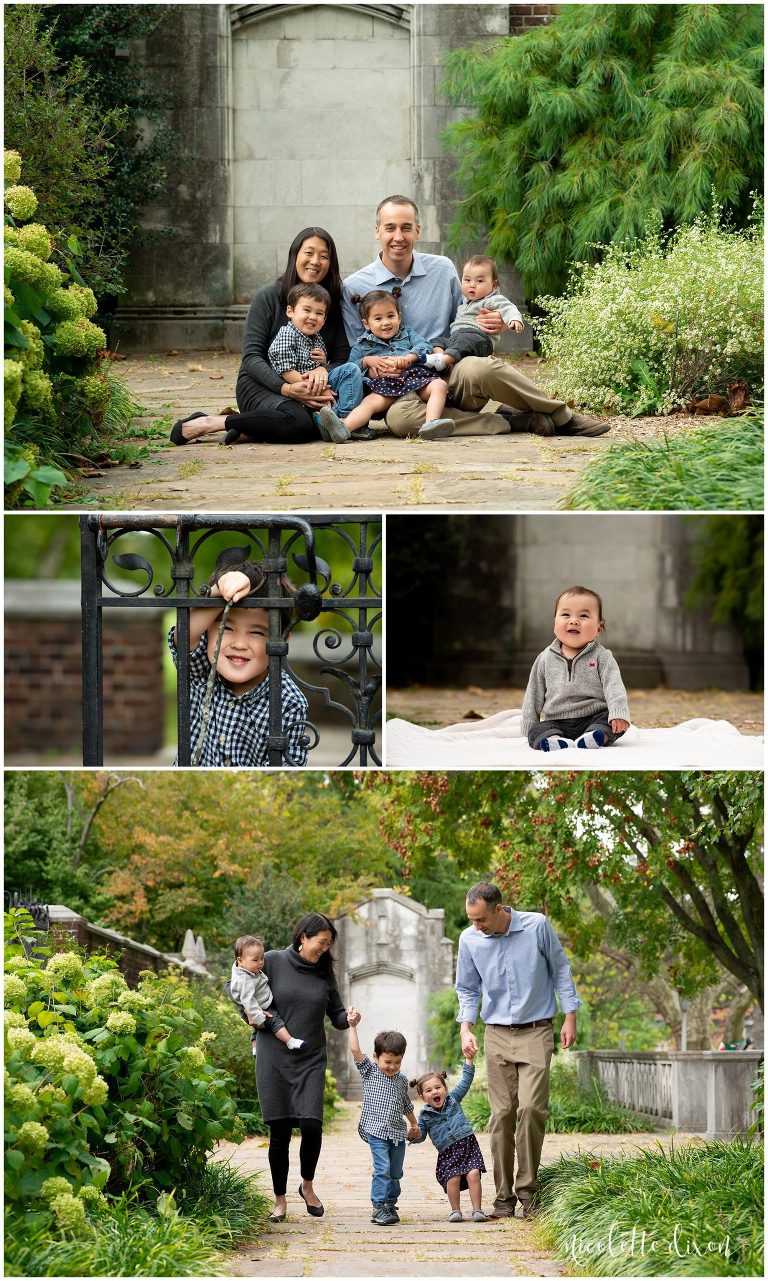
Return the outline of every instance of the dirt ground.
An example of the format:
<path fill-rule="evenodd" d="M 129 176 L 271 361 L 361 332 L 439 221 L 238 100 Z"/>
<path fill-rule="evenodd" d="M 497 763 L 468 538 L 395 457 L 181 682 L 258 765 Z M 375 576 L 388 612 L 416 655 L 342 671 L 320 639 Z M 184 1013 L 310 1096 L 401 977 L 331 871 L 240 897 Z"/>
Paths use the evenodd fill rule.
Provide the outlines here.
<path fill-rule="evenodd" d="M 628 698 L 634 723 L 643 728 L 664 728 L 679 724 L 685 720 L 702 717 L 727 720 L 742 733 L 749 735 L 761 735 L 764 727 L 764 700 L 762 694 L 717 690 L 691 691 L 658 689 L 628 689 Z M 438 728 L 468 719 L 486 718 L 502 711 L 521 707 L 525 691 L 521 688 L 483 689 L 472 686 L 462 689 L 430 689 L 419 687 L 404 689 L 387 689 L 387 717 L 400 717 L 428 728 Z"/>
<path fill-rule="evenodd" d="M 167 441 L 172 422 L 198 409 L 214 413 L 232 407 L 239 354 L 219 350 L 197 350 L 158 355 L 131 355 L 116 368 L 143 407 L 143 415 L 135 425 L 136 437 L 147 456 L 127 464 L 96 469 L 102 474 L 86 476 L 63 509 L 213 511 L 354 510 L 376 511 L 424 506 L 467 507 L 476 510 L 554 510 L 560 505 L 593 454 L 615 441 L 631 439 L 650 440 L 664 432 L 677 433 L 692 427 L 695 421 L 684 417 L 611 420 L 611 432 L 594 440 L 563 437 L 544 439 L 525 434 L 450 439 L 441 441 L 400 440 L 385 433 L 381 439 L 338 446 L 321 443 L 282 447 L 254 444 L 225 447 L 215 438 L 177 448 Z M 525 373 L 537 381 L 537 358 L 519 359 Z"/>

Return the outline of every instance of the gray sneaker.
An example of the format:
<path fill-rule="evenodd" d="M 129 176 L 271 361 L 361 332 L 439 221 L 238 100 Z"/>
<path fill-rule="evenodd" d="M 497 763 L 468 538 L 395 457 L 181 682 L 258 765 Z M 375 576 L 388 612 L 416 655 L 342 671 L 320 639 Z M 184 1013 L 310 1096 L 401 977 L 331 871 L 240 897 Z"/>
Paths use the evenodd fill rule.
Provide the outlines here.
<path fill-rule="evenodd" d="M 419 438 L 424 439 L 443 439 L 454 435 L 455 425 L 453 420 L 449 418 L 442 418 L 424 423 L 419 429 L 418 434 Z"/>
<path fill-rule="evenodd" d="M 395 1221 L 400 1222 L 400 1217 L 398 1213 L 396 1205 L 387 1203 L 384 1207 L 389 1214 L 394 1216 Z"/>
<path fill-rule="evenodd" d="M 385 1208 L 384 1205 L 378 1204 L 373 1204 L 372 1207 L 371 1222 L 374 1223 L 377 1221 L 377 1217 L 383 1212 Z"/>
<path fill-rule="evenodd" d="M 386 1206 L 380 1210 L 378 1214 L 373 1217 L 371 1221 L 378 1226 L 388 1226 L 393 1225 L 399 1222 L 399 1217 L 396 1212 L 392 1212 Z"/>
<path fill-rule="evenodd" d="M 344 443 L 350 439 L 351 434 L 340 418 L 329 407 L 323 407 L 318 412 L 316 420 L 320 436 L 323 440 L 333 443 Z"/>

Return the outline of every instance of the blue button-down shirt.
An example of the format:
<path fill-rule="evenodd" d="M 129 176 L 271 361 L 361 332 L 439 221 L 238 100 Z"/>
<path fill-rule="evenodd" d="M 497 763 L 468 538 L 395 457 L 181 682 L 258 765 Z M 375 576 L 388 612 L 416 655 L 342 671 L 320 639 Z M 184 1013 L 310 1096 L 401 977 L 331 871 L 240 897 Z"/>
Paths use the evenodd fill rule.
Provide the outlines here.
<path fill-rule="evenodd" d="M 350 295 L 363 295 L 375 289 L 390 291 L 397 285 L 402 291 L 398 301 L 403 324 L 434 343 L 448 333 L 450 324 L 454 318 L 459 304 L 464 301 L 457 272 L 450 259 L 440 255 L 414 253 L 410 272 L 403 278 L 392 274 L 379 257 L 372 263 L 345 279 L 342 312 L 348 339 L 352 346 L 360 337 L 364 330 L 357 306 L 349 301 Z"/>
<path fill-rule="evenodd" d="M 472 926 L 462 932 L 459 942 L 456 979 L 456 988 L 459 1000 L 458 1022 L 475 1022 L 480 990 L 483 994 L 481 1017 L 486 1024 L 516 1025 L 554 1016 L 557 1010 L 556 993 L 564 1013 L 575 1011 L 582 1003 L 576 993 L 568 959 L 548 919 L 542 913 L 522 912 L 507 908 L 511 913 L 510 925 L 504 934 L 486 936 Z"/>

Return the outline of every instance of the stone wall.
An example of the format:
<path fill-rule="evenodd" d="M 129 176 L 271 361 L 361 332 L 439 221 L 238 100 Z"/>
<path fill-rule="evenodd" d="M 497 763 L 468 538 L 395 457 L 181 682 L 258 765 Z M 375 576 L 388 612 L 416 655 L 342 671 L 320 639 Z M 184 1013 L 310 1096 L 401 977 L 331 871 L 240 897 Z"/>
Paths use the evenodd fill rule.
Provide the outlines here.
<path fill-rule="evenodd" d="M 509 5 L 331 4 L 169 4 L 164 25 L 146 42 L 132 46 L 149 64 L 155 79 L 176 103 L 168 117 L 179 135 L 182 154 L 168 190 L 144 216 L 141 243 L 131 257 L 128 294 L 118 309 L 113 336 L 125 350 L 224 345 L 239 351 L 248 303 L 258 287 L 273 280 L 284 265 L 290 240 L 306 225 L 324 225 L 336 239 L 343 274 L 371 261 L 379 249 L 374 234 L 376 204 L 398 190 L 414 197 L 421 211 L 423 251 L 442 252 L 458 192 L 441 136 L 447 124 L 467 113 L 446 103 L 439 89 L 445 55 L 452 49 L 510 34 Z M 517 29 L 546 20 L 553 6 L 518 6 Z M 501 271 L 501 286 L 522 305 L 522 287 L 513 270 Z M 530 335 L 503 334 L 500 350 L 529 347 Z M 161 227 L 171 227 L 170 235 L 156 236 Z"/>
<path fill-rule="evenodd" d="M 80 586 L 78 581 L 58 582 L 6 580 L 5 592 L 5 755 L 80 752 L 82 748 L 82 672 Z M 104 751 L 113 754 L 149 755 L 162 748 L 164 712 L 163 666 L 165 647 L 163 616 L 157 611 L 118 609 L 104 611 L 103 624 L 104 653 Z"/>
<path fill-rule="evenodd" d="M 358 1030 L 362 1049 L 370 1055 L 377 1032 L 392 1029 L 403 1032 L 408 1046 L 404 1060 L 404 1070 L 409 1077 L 418 1076 L 429 1068 L 431 1045 L 428 1026 L 428 997 L 453 985 L 453 945 L 443 934 L 444 910 L 429 909 L 389 889 L 375 889 L 368 900 L 359 905 L 354 915 L 345 915 L 335 922 L 339 934 L 334 950 L 341 994 L 346 1006 L 355 1005 L 364 1016 Z M 330 1032 L 328 1037 L 330 1066 L 339 1083 L 340 1093 L 351 1098 L 360 1097 L 360 1081 L 348 1050 L 346 1037 Z"/>
<path fill-rule="evenodd" d="M 687 610 L 683 603 L 692 572 L 692 545 L 697 533 L 695 517 L 684 521 L 679 516 L 625 513 L 621 515 L 551 515 L 546 518 L 495 516 L 451 517 L 460 532 L 458 560 L 449 578 L 436 586 L 435 615 L 441 617 L 430 672 L 430 682 L 525 685 L 533 660 L 551 638 L 554 604 L 559 592 L 570 585 L 583 584 L 601 594 L 606 618 L 605 644 L 617 655 L 626 685 L 649 687 L 748 689 L 750 680 L 735 627 L 713 623 L 706 609 Z M 468 637 L 466 623 L 468 610 L 485 622 Z"/>

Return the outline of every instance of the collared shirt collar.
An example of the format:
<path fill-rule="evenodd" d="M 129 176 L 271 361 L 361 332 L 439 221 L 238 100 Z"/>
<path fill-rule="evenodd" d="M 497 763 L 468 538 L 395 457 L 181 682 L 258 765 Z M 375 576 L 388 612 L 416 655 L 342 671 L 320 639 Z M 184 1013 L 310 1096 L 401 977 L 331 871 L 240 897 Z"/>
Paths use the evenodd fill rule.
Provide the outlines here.
<path fill-rule="evenodd" d="M 401 277 L 391 272 L 384 264 L 380 253 L 376 259 L 375 272 L 377 283 L 382 284 L 389 282 L 402 283 L 414 276 L 424 276 L 426 272 L 422 259 L 423 255 L 414 252 L 411 267 L 405 276 Z"/>

